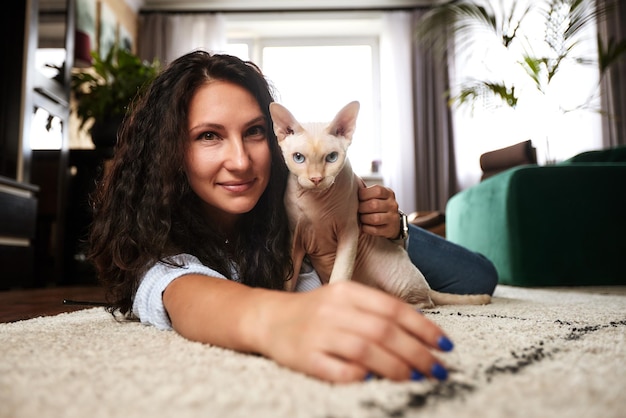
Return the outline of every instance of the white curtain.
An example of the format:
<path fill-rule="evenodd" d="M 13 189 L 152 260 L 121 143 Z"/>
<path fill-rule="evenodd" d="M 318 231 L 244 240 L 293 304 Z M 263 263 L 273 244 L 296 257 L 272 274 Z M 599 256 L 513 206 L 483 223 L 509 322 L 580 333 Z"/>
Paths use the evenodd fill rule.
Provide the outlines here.
<path fill-rule="evenodd" d="M 176 14 L 166 14 L 156 13 L 142 16 L 140 40 L 139 45 L 139 54 L 142 58 L 150 60 L 156 57 L 165 65 L 180 56 L 197 49 L 202 49 L 213 52 L 223 52 L 227 44 L 227 40 L 223 15 L 216 13 Z"/>
<path fill-rule="evenodd" d="M 415 155 L 414 120 L 412 74 L 412 52 L 411 41 L 413 37 L 411 25 L 411 13 L 402 11 L 384 13 L 380 45 L 381 105 L 382 163 L 381 170 L 386 185 L 394 190 L 400 209 L 408 214 L 416 210 Z"/>

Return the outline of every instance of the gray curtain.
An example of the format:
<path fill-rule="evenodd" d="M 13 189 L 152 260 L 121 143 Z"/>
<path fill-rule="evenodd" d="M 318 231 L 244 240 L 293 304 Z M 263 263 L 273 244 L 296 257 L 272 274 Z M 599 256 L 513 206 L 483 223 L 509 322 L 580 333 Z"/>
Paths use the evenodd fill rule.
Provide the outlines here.
<path fill-rule="evenodd" d="M 626 56 L 622 55 L 618 62 L 608 70 L 601 83 L 602 97 L 602 110 L 607 116 L 603 118 L 603 147 L 608 148 L 626 144 Z M 626 5 L 623 0 L 598 0 L 600 5 L 608 7 L 606 18 L 599 20 L 598 30 L 605 44 L 608 39 L 620 40 L 626 38 Z"/>
<path fill-rule="evenodd" d="M 449 80 L 447 59 L 415 39 L 413 43 L 413 56 L 415 127 L 416 195 L 418 211 L 438 210 L 443 212 L 449 198 L 458 191 L 458 183 L 456 178 L 455 161 L 452 121 L 451 111 L 447 103 L 447 93 L 449 89 Z M 416 10 L 413 15 L 413 26 L 416 27 L 424 11 Z"/>
<path fill-rule="evenodd" d="M 138 56 L 146 60 L 151 61 L 155 58 L 161 60 L 166 56 L 168 42 L 167 37 L 172 35 L 168 33 L 167 26 L 167 15 L 160 13 L 152 13 L 150 14 L 140 15 L 139 33 L 138 40 Z"/>

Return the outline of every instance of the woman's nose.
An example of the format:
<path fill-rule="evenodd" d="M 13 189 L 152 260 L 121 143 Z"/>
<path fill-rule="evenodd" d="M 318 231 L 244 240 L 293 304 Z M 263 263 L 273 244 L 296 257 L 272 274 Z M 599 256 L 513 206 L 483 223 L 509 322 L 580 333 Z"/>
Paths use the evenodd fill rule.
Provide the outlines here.
<path fill-rule="evenodd" d="M 248 150 L 242 138 L 235 138 L 230 141 L 230 145 L 228 151 L 228 155 L 225 162 L 226 168 L 233 170 L 244 170 L 248 168 L 250 164 L 251 160 Z"/>

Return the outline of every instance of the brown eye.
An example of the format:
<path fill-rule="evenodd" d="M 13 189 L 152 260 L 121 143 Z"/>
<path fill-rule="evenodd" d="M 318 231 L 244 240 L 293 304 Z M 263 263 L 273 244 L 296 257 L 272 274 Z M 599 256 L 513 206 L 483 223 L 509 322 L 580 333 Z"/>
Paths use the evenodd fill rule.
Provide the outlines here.
<path fill-rule="evenodd" d="M 198 140 L 202 140 L 211 141 L 219 139 L 219 136 L 217 135 L 213 132 L 202 132 L 195 138 Z"/>
<path fill-rule="evenodd" d="M 265 127 L 261 125 L 257 125 L 250 128 L 246 131 L 246 137 L 253 139 L 257 139 L 261 140 L 266 138 L 266 131 Z"/>

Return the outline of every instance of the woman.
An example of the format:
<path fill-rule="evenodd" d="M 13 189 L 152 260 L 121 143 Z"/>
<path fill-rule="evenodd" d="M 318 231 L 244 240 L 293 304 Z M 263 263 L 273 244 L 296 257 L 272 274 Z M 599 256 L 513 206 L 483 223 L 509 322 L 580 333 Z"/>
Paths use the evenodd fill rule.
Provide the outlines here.
<path fill-rule="evenodd" d="M 321 287 L 315 271 L 301 272 L 296 289 L 311 291 L 291 293 L 282 290 L 293 269 L 289 251 L 289 231 L 282 200 L 287 172 L 270 125 L 269 104 L 273 99 L 268 84 L 257 67 L 230 56 L 196 51 L 176 59 L 147 89 L 128 116 L 121 131 L 112 166 L 94 196 L 95 215 L 90 235 L 91 256 L 114 309 L 164 329 L 172 328 L 186 338 L 246 352 L 260 353 L 287 367 L 332 382 L 352 382 L 373 374 L 396 380 L 419 379 L 425 375 L 442 380 L 447 377 L 447 370 L 431 349 L 450 350 L 453 345 L 440 328 L 406 304 L 379 291 L 351 282 Z M 393 238 L 399 236 L 398 208 L 392 191 L 381 186 L 362 190 L 360 210 L 365 232 Z"/>

